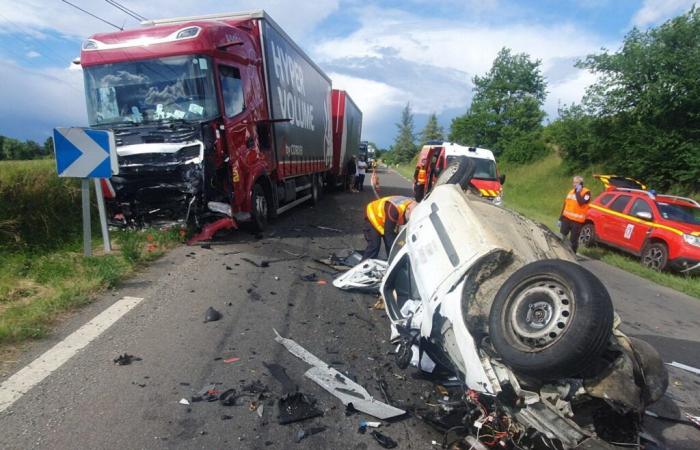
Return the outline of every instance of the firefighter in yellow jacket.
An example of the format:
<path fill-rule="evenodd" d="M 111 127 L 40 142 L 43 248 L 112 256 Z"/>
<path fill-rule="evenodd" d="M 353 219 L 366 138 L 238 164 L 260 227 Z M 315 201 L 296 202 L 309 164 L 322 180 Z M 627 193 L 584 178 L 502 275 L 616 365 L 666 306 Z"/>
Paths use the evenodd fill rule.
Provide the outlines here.
<path fill-rule="evenodd" d="M 377 258 L 380 251 L 382 239 L 384 242 L 387 255 L 388 255 L 398 232 L 398 227 L 405 224 L 408 220 L 411 211 L 416 204 L 415 200 L 408 197 L 400 196 L 388 196 L 373 201 L 368 204 L 366 210 L 366 221 L 364 231 L 364 235 L 367 242 L 367 246 L 363 254 L 363 259 L 373 259 Z"/>
<path fill-rule="evenodd" d="M 569 191 L 565 199 L 560 218 L 560 231 L 564 238 L 570 233 L 570 240 L 573 251 L 577 253 L 580 232 L 585 221 L 591 197 L 591 191 L 583 186 L 583 178 L 579 176 L 573 176 L 573 189 Z"/>

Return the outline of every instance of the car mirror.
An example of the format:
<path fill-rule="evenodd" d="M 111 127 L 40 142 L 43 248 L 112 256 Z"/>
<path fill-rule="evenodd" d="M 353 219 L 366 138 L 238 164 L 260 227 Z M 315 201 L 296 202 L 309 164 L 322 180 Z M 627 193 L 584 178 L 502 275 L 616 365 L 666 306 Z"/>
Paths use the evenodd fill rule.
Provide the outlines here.
<path fill-rule="evenodd" d="M 505 184 L 506 176 L 505 174 L 501 174 L 499 177 L 499 181 L 501 185 L 503 185 Z"/>
<path fill-rule="evenodd" d="M 652 220 L 652 215 L 650 212 L 646 211 L 640 211 L 635 214 L 636 218 L 637 217 L 644 220 Z"/>

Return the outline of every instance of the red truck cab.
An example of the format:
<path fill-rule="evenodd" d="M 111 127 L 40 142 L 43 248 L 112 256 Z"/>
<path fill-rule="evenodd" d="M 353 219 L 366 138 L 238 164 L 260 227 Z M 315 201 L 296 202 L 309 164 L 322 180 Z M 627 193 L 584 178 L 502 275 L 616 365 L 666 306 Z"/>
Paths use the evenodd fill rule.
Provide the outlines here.
<path fill-rule="evenodd" d="M 475 174 L 470 183 L 479 193 L 483 197 L 488 199 L 497 204 L 502 204 L 503 186 L 506 176 L 499 174 L 495 158 L 492 151 L 475 147 L 467 147 L 447 142 L 428 142 L 420 151 L 414 175 L 414 193 L 418 202 L 429 193 L 440 172 L 458 156 L 466 156 L 472 159 L 476 164 Z"/>
<path fill-rule="evenodd" d="M 114 130 L 121 172 L 109 181 L 115 196 L 108 201 L 111 222 L 127 226 L 140 226 L 162 222 L 183 222 L 197 225 L 226 216 L 237 221 L 250 221 L 256 229 L 264 229 L 269 219 L 304 201 L 317 201 L 332 165 L 333 155 L 331 119 L 331 81 L 264 11 L 251 13 L 227 14 L 157 20 L 144 23 L 142 28 L 92 36 L 83 45 L 80 60 L 84 73 L 90 127 Z"/>

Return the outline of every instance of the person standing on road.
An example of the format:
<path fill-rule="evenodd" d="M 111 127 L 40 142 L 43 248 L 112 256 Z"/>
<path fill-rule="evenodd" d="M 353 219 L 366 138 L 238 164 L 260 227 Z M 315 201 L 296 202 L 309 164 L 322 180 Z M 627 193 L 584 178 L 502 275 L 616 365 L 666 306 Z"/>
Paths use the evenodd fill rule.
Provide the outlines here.
<path fill-rule="evenodd" d="M 353 192 L 355 191 L 356 177 L 356 161 L 354 155 L 348 160 L 347 167 L 347 171 L 346 175 L 348 180 L 347 183 L 347 187 Z"/>
<path fill-rule="evenodd" d="M 577 175 L 573 177 L 573 188 L 566 196 L 560 217 L 560 231 L 564 238 L 570 233 L 570 243 L 575 254 L 577 252 L 580 232 L 582 227 L 585 222 L 591 196 L 590 190 L 584 187 L 582 177 Z"/>
<path fill-rule="evenodd" d="M 363 260 L 368 259 L 376 259 L 380 251 L 382 239 L 384 241 L 387 257 L 395 240 L 398 231 L 398 227 L 405 224 L 409 219 L 411 211 L 416 206 L 416 201 L 411 198 L 402 196 L 388 196 L 372 201 L 367 205 L 365 222 L 364 235 L 367 242 L 367 246 L 363 253 Z"/>
<path fill-rule="evenodd" d="M 363 191 L 363 185 L 367 167 L 367 163 L 364 161 L 364 157 L 360 157 L 359 161 L 357 163 L 357 167 L 356 184 L 355 188 L 359 191 Z"/>

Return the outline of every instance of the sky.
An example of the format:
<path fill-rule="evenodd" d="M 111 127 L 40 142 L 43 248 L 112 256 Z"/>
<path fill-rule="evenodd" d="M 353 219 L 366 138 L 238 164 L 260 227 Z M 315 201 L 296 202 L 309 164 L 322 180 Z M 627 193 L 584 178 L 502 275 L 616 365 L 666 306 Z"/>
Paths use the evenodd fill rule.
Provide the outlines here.
<path fill-rule="evenodd" d="M 347 90 L 363 112 L 363 140 L 373 141 L 382 149 L 394 141 L 402 108 L 409 102 L 414 113 L 416 132 L 420 131 L 432 112 L 447 132 L 452 119 L 466 112 L 472 97 L 472 77 L 488 72 L 498 51 L 505 46 L 540 60 L 548 91 L 544 107 L 549 121 L 556 118 L 558 106 L 580 101 L 586 89 L 595 79 L 594 75 L 574 67 L 575 60 L 605 49 L 616 51 L 632 27 L 646 29 L 689 10 L 696 0 L 296 0 L 243 0 L 235 2 L 208 0 L 122 0 L 121 4 L 150 19 L 261 9 L 265 9 L 333 80 L 334 87 Z M 77 10 L 60 0 L 0 0 L 0 135 L 43 142 L 56 126 L 87 126 L 81 69 L 71 62 L 79 56 L 81 42 L 94 33 L 114 31 L 113 27 Z M 121 27 L 139 28 L 139 22 L 103 0 L 71 0 L 74 4 Z"/>

